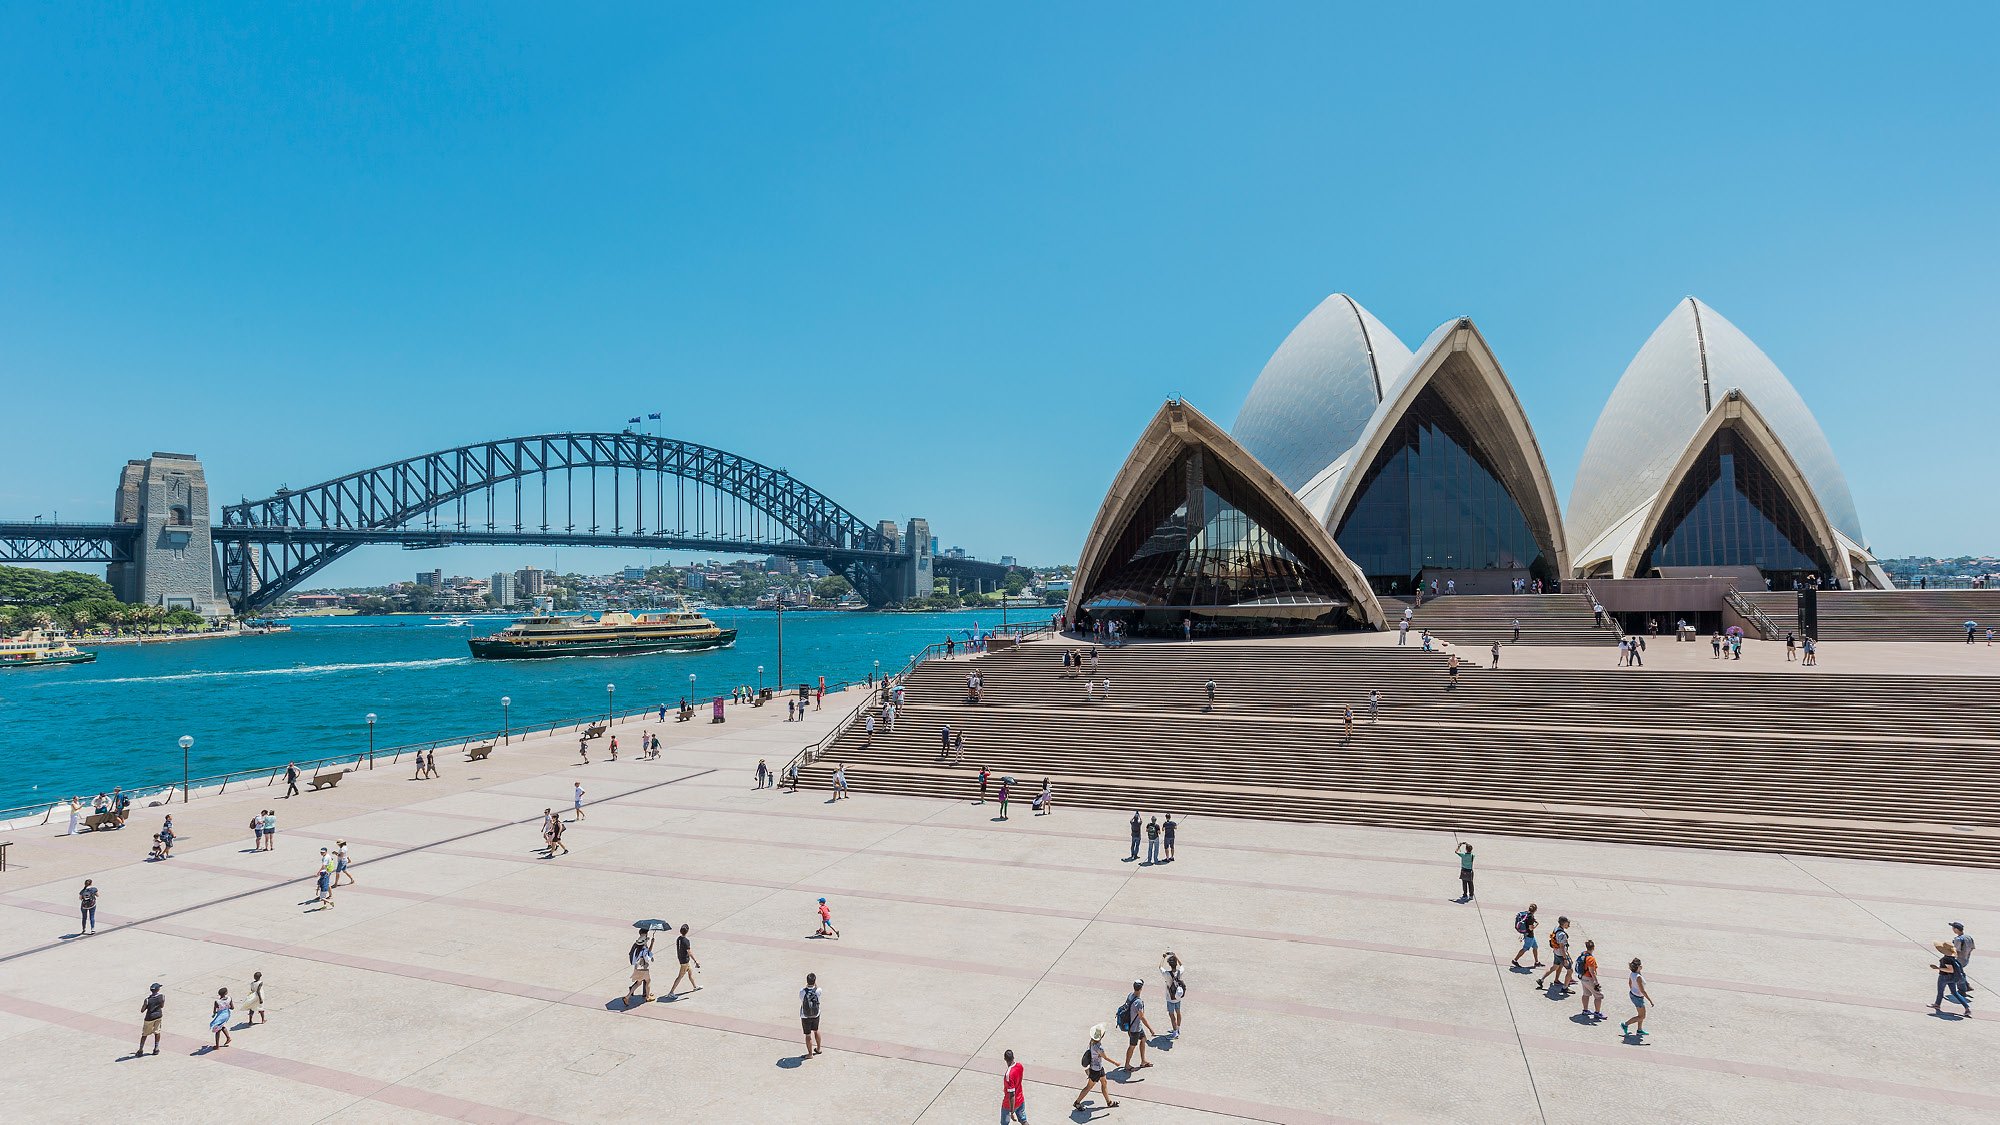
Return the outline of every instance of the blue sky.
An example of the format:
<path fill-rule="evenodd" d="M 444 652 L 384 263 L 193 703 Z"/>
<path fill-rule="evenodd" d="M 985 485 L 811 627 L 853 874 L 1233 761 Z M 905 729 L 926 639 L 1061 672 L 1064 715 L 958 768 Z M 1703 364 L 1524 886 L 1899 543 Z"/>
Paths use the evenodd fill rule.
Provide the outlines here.
<path fill-rule="evenodd" d="M 1696 293 L 1755 338 L 1801 389 L 1845 464 L 1868 537 L 1886 554 L 2000 550 L 1989 445 L 2000 246 L 2000 103 L 1989 86 L 1993 7 L 1611 6 L 1055 5 L 229 6 L 156 5 L 13 4 L 0 18 L 0 369 L 10 472 L 0 475 L 0 515 L 106 518 L 119 464 L 158 448 L 202 455 L 218 500 L 257 495 L 460 442 L 560 429 L 617 428 L 636 411 L 666 411 L 669 432 L 783 465 L 869 519 L 917 515 L 979 556 L 1070 562 L 1128 445 L 1163 397 L 1179 393 L 1226 424 L 1277 342 L 1328 292 L 1348 290 L 1412 344 L 1447 316 L 1475 316 L 1514 381 L 1565 495 L 1595 415 L 1631 355 L 1681 295 Z M 475 574 L 549 553 L 370 549 L 326 572 L 327 583 L 396 579 L 422 565 Z M 610 569 L 606 551 L 562 560 L 566 569 Z"/>

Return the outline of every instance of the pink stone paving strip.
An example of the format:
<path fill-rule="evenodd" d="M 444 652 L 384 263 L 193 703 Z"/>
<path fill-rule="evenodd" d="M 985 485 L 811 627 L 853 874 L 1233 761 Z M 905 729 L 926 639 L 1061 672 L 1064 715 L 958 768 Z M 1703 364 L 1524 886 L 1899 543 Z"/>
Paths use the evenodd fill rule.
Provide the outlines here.
<path fill-rule="evenodd" d="M 1540 1050 L 1626 1061 L 1637 1060 L 1676 1068 L 1749 1076 L 1777 1082 L 1850 1090 L 1910 1100 L 2000 1112 L 2000 1095 L 1937 1088 L 1744 1062 L 1565 1040 L 1530 1034 L 1520 1040 Z M 377 973 L 592 1009 L 604 1008 L 603 996 L 369 957 L 263 940 L 171 922 L 145 922 L 140 927 L 165 934 Z M 1517 1040 L 1512 1029 L 1481 1029 L 1438 1021 L 1227 994 L 1212 994 L 1216 1003 L 1307 1018 L 1479 1042 L 1507 1044 Z M 1171 1090 L 1148 1082 L 1143 1090 L 1126 1086 L 1119 1096 L 1278 1122 L 1327 1122 L 1335 1119 L 1278 1106 L 1259 1106 L 1190 1091 Z M 710 1014 L 677 1005 L 655 1005 L 642 1009 L 655 1018 L 787 1042 L 798 1038 L 791 1026 Z M 993 1072 L 987 1062 L 929 1048 L 876 1041 L 839 1039 L 838 1046 L 860 1053 Z M 488 903 L 445 895 L 433 897 L 451 904 L 568 921 L 594 921 L 609 928 L 628 929 L 629 922 L 506 903 Z M 913 963 L 906 953 L 830 944 L 817 947 L 817 953 L 897 964 Z M 926 958 L 923 963 L 950 970 L 1021 979 L 1039 975 L 975 963 Z M 776 948 L 796 944 L 785 940 L 706 931 L 704 939 L 738 941 Z M 1095 978 L 1052 973 L 1039 977 L 1052 984 L 1102 989 L 1104 982 Z M 1059 1070 L 1037 1080 L 1061 1084 L 1070 1077 Z"/>
<path fill-rule="evenodd" d="M 1948 910 L 1983 910 L 2000 912 L 2000 905 L 1984 906 L 1966 902 L 1926 899 L 1907 896 L 1851 893 L 1815 888 L 1701 880 L 1659 875 L 1631 875 L 1592 869 L 1587 877 L 1608 881 L 1824 899 L 1841 899 L 1922 906 Z M 1302 848 L 1284 848 L 1240 843 L 1204 841 L 1195 846 L 1201 849 L 1434 868 L 1455 879 L 1455 861 L 1448 855 L 1441 863 L 1395 855 Z M 768 817 L 790 820 L 809 818 L 852 823 L 911 826 L 916 822 L 901 818 L 829 813 L 810 808 L 801 813 L 634 800 L 619 803 L 634 807 Z M 1479 871 L 1575 878 L 1580 871 L 1480 862 Z M 1126 839 L 1114 834 L 1060 831 L 1037 824 L 1034 830 L 1038 835 L 1122 845 Z M 981 833 L 1016 833 L 1016 829 L 989 824 L 956 824 L 925 822 L 922 826 L 928 830 Z M 1608 841 L 1570 841 L 1577 847 L 1627 848 L 1637 846 Z M 1835 862 L 1882 866 L 1881 861 L 1815 856 L 1815 862 Z M 1438 831 L 1409 830 L 1432 836 L 1442 836 Z"/>
<path fill-rule="evenodd" d="M 347 1095 L 454 1120 L 492 1125 L 555 1125 L 555 1120 L 440 1094 L 402 1087 L 366 1076 L 235 1047 L 204 1051 L 208 1044 L 193 1038 L 169 1033 L 161 1036 L 162 1047 L 210 1061 Z M 117 1041 L 136 1042 L 138 1020 L 122 1022 L 0 993 L 0 1009 L 15 1015 Z"/>
<path fill-rule="evenodd" d="M 1735 933 L 1797 941 L 1817 941 L 1901 950 L 1910 950 L 1914 943 L 1903 939 L 1862 937 L 1741 925 L 1705 919 L 1688 920 L 1667 916 L 1633 915 L 1592 912 L 1594 918 L 1646 926 Z M 1020 870 L 1035 870 L 1110 878 L 1127 877 L 1135 873 L 1080 865 L 1048 863 L 1018 859 L 903 851 L 865 845 L 855 848 L 816 847 L 816 854 L 862 855 Z M 1437 897 L 1209 876 L 1177 871 L 1171 878 L 1210 885 L 1348 899 L 1432 906 L 1448 901 Z M 716 842 L 797 851 L 796 843 L 659 828 L 631 828 L 592 826 L 591 832 Z M 407 808 L 409 814 L 475 820 L 466 814 Z M 1512 916 L 1509 907 L 1488 912 Z"/>

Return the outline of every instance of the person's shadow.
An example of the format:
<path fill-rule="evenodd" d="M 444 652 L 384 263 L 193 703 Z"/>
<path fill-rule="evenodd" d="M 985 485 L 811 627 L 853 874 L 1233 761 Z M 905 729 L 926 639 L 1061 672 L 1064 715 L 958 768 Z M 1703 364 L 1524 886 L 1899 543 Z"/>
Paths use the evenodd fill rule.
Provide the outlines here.
<path fill-rule="evenodd" d="M 807 1056 L 801 1055 L 799 1056 L 788 1056 L 782 1057 L 776 1061 L 775 1065 L 780 1068 L 787 1069 L 795 1069 L 801 1066 Z"/>

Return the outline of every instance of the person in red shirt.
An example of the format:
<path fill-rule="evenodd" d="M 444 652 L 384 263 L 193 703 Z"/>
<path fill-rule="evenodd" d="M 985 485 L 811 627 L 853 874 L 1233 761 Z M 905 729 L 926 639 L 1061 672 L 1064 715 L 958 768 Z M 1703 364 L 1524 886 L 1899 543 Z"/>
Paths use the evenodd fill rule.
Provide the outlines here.
<path fill-rule="evenodd" d="M 1027 1121 L 1023 1083 L 1024 1067 L 1016 1061 L 1013 1050 L 1007 1050 L 1004 1054 L 1006 1069 L 1003 1081 L 1003 1101 L 1001 1109 L 1001 1123 L 1005 1125 L 1011 1112 L 1018 1125 L 1026 1125 Z"/>

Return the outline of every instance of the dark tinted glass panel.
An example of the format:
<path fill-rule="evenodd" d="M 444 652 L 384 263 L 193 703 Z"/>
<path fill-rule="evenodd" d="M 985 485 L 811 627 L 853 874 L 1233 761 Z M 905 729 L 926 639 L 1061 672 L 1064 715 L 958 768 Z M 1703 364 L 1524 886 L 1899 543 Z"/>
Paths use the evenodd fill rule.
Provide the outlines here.
<path fill-rule="evenodd" d="M 1545 579 L 1554 578 L 1523 512 L 1461 421 L 1434 389 L 1425 388 L 1399 422 L 1368 471 L 1335 537 L 1341 549 L 1367 574 L 1378 592 L 1403 593 L 1411 589 L 1425 568 L 1526 570 Z"/>
<path fill-rule="evenodd" d="M 1200 450 L 1189 450 L 1161 475 L 1136 510 L 1112 549 L 1109 562 L 1085 593 L 1085 605 L 1100 613 L 1127 609 L 1225 607 L 1249 603 L 1346 605 L 1336 578 L 1324 567 L 1307 561 L 1312 555 L 1297 542 L 1284 517 L 1257 495 L 1248 483 Z"/>
<path fill-rule="evenodd" d="M 1649 576 L 1657 566 L 1756 566 L 1769 577 L 1799 577 L 1828 571 L 1825 558 L 1806 523 L 1784 493 L 1775 477 L 1732 429 L 1723 429 L 1709 442 L 1698 462 L 1676 489 L 1636 573 Z"/>

